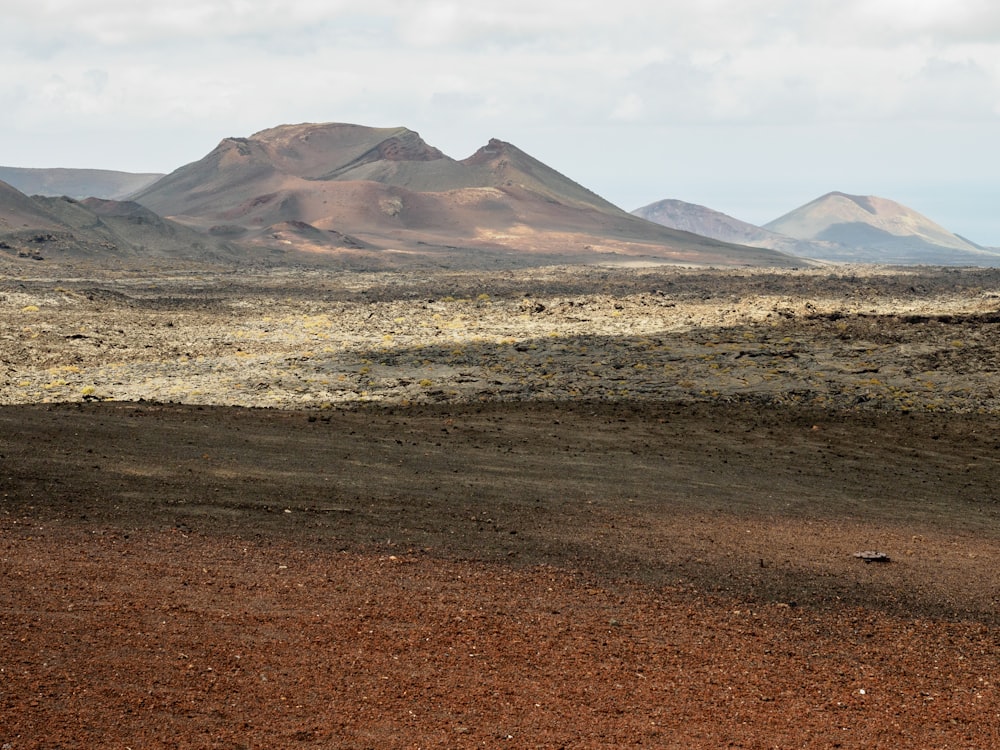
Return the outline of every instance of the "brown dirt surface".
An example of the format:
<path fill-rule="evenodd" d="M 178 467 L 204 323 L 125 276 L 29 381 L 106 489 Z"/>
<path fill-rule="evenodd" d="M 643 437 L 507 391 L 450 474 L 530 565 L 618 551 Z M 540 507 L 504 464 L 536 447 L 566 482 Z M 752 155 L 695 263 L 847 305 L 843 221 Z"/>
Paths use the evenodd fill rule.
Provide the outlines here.
<path fill-rule="evenodd" d="M 997 352 L 995 278 L 978 272 L 846 277 L 593 272 L 492 283 L 445 275 L 400 286 L 393 277 L 229 281 L 160 279 L 7 280 L 0 292 L 0 394 L 0 748 L 346 747 L 982 748 L 1000 746 L 998 662 L 1000 428 L 990 371 Z M 205 403 L 170 403 L 156 389 L 181 385 L 195 363 Z M 627 385 L 589 385 L 595 361 L 616 362 Z M 482 369 L 517 392 L 481 377 L 474 357 L 453 354 L 460 342 L 492 357 Z M 232 385 L 242 361 L 247 382 L 270 382 L 247 403 Z M 340 373 L 351 379 L 340 399 L 308 398 Z M 669 386 L 666 364 L 713 386 Z M 777 362 L 771 379 L 749 377 L 767 355 Z M 881 550 L 892 562 L 866 564 L 853 554 Z M 935 383 L 898 395 L 907 377 Z"/>

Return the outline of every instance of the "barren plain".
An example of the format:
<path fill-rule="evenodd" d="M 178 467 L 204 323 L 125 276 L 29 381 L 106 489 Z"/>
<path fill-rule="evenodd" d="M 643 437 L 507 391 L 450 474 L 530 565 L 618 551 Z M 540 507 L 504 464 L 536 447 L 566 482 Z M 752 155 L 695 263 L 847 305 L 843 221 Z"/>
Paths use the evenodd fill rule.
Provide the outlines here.
<path fill-rule="evenodd" d="M 104 400 L 318 409 L 372 402 L 391 404 L 486 401 L 671 400 L 801 404 L 815 407 L 993 412 L 998 411 L 996 326 L 1000 318 L 1000 271 L 907 272 L 620 270 L 565 267 L 496 273 L 377 274 L 281 271 L 258 275 L 186 274 L 95 279 L 7 280 L 0 287 L 0 402 L 9 404 Z"/>
<path fill-rule="evenodd" d="M 340 273 L 300 270 L 235 273 L 6 275 L 0 284 L 0 743 L 9 750 L 58 747 L 743 747 L 983 748 L 1000 745 L 1000 693 L 997 689 L 1000 535 L 1000 270 L 840 268 L 789 271 L 641 268 L 553 268 L 503 272 Z M 854 552 L 884 551 L 892 562 L 865 564 Z"/>

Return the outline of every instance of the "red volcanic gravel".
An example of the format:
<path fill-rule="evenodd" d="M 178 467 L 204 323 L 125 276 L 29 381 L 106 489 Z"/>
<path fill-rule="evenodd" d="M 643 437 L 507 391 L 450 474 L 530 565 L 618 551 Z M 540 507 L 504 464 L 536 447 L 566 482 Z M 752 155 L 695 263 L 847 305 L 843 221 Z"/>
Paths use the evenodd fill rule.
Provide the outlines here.
<path fill-rule="evenodd" d="M 28 527 L 5 521 L 0 527 L 0 745 L 7 750 L 38 748 L 443 748 L 455 747 L 864 748 L 1000 748 L 1000 697 L 996 687 L 998 636 L 985 625 L 932 619 L 905 619 L 856 608 L 815 610 L 800 606 L 748 603 L 692 590 L 598 581 L 578 572 L 542 566 L 514 569 L 495 563 L 444 560 L 419 550 L 323 551 L 292 544 L 166 531 L 128 532 L 83 524 Z"/>

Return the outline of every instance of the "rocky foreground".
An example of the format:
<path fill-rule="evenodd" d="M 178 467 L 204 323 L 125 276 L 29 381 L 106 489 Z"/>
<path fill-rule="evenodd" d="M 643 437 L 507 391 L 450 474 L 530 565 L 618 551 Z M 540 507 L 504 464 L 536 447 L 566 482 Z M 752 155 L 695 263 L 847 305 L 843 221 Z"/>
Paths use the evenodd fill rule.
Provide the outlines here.
<path fill-rule="evenodd" d="M 608 270 L 558 268 L 489 275 L 446 273 L 425 275 L 276 272 L 265 275 L 194 275 L 58 280 L 4 280 L 0 286 L 0 403 L 129 400 L 319 409 L 366 402 L 405 403 L 548 400 L 701 400 L 804 404 L 822 407 L 995 412 L 1000 406 L 1000 392 L 993 376 L 1000 368 L 1000 271 L 859 271 L 735 272 Z"/>
<path fill-rule="evenodd" d="M 446 273 L 413 276 L 305 273 L 4 279 L 0 284 L 0 650 L 0 746 L 12 750 L 59 747 L 368 748 L 494 747 L 979 748 L 1000 746 L 999 669 L 1000 457 L 997 371 L 1000 275 L 995 271 L 728 273 L 693 270 L 552 269 L 490 276 Z M 856 552 L 882 552 L 889 562 L 865 563 Z"/>

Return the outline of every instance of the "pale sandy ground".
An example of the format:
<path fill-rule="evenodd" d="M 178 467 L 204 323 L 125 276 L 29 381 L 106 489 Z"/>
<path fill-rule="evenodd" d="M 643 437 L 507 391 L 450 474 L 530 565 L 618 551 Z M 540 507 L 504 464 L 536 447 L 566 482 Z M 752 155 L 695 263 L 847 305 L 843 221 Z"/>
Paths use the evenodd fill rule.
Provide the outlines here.
<path fill-rule="evenodd" d="M 995 271 L 912 271 L 904 274 L 868 269 L 779 272 L 557 268 L 496 274 L 343 274 L 297 271 L 254 275 L 186 275 L 146 277 L 8 280 L 0 281 L 0 404 L 112 399 L 320 409 L 360 402 L 419 403 L 487 400 L 648 399 L 760 400 L 843 407 L 996 411 L 1000 406 L 1000 338 L 996 334 L 1000 303 L 1000 275 Z"/>

